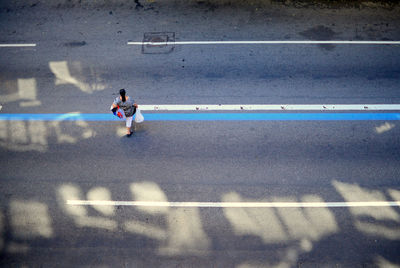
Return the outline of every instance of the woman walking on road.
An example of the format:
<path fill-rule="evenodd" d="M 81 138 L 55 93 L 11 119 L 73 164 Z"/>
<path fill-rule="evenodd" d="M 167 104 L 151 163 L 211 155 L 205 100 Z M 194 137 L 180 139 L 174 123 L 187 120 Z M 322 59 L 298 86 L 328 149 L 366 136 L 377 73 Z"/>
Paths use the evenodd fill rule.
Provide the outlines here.
<path fill-rule="evenodd" d="M 118 108 L 118 107 L 122 109 L 124 111 L 126 119 L 126 128 L 127 132 L 126 136 L 129 137 L 132 135 L 131 127 L 132 125 L 133 116 L 136 112 L 136 108 L 138 108 L 138 106 L 133 99 L 132 99 L 128 96 L 126 96 L 126 92 L 125 89 L 121 89 L 120 92 L 120 96 L 115 99 L 112 105 L 113 109 L 111 110 L 115 113 Z"/>

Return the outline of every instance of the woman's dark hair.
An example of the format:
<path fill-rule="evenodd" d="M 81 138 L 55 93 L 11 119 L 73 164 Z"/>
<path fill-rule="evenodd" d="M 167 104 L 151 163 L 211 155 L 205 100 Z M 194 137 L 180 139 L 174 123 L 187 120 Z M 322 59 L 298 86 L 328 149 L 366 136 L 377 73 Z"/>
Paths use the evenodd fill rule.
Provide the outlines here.
<path fill-rule="evenodd" d="M 120 89 L 120 94 L 122 98 L 122 101 L 125 102 L 126 100 L 126 96 L 125 98 L 126 93 L 125 89 Z"/>

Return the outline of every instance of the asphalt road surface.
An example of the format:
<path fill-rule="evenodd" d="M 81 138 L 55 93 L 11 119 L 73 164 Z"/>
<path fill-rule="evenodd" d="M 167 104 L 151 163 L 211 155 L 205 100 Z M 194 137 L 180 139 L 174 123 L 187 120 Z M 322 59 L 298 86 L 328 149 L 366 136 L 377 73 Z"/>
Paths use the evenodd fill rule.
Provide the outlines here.
<path fill-rule="evenodd" d="M 400 45 L 392 44 L 178 44 L 184 41 L 320 41 L 327 40 L 400 41 L 400 7 L 369 4 L 355 7 L 313 5 L 304 7 L 295 4 L 206 1 L 153 1 L 102 5 L 39 1 L 27 4 L 0 4 L 0 266 L 6 267 L 398 267 L 400 263 L 400 129 L 398 120 L 357 120 L 359 114 L 393 113 L 398 116 L 397 111 L 312 111 L 325 116 L 333 113 L 333 120 L 305 120 L 301 116 L 311 111 L 279 111 L 277 120 L 235 120 L 236 114 L 277 114 L 277 111 L 217 111 L 230 120 L 200 120 L 198 116 L 183 120 L 171 113 L 207 116 L 211 111 L 144 111 L 145 122 L 138 124 L 132 137 L 126 137 L 124 122 L 116 120 L 85 120 L 73 114 L 110 114 L 109 108 L 121 87 L 140 105 L 193 104 L 400 104 Z M 168 38 L 168 45 L 129 45 L 128 42 L 156 41 L 163 42 Z M 175 116 L 172 120 L 145 120 L 150 114 Z M 36 120 L 23 119 L 11 120 L 17 114 L 36 115 Z M 354 113 L 354 120 L 342 120 L 338 113 Z M 10 47 L 5 44 L 35 44 L 35 46 Z M 56 114 L 56 119 L 44 119 L 43 114 Z M 298 120 L 284 120 L 285 113 L 294 116 Z"/>

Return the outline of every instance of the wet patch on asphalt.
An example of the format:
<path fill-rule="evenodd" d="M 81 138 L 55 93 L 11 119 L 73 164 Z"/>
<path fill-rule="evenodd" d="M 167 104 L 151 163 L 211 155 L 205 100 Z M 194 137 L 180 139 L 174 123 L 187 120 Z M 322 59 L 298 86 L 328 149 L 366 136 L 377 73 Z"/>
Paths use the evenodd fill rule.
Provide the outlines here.
<path fill-rule="evenodd" d="M 331 28 L 321 25 L 316 26 L 305 31 L 298 33 L 301 35 L 305 37 L 310 40 L 317 41 L 326 41 L 333 40 L 337 35 L 336 31 L 335 33 Z M 322 44 L 324 45 L 319 45 L 322 49 L 330 51 L 334 49 L 336 45 L 328 44 Z"/>
<path fill-rule="evenodd" d="M 86 45 L 87 43 L 84 41 L 74 41 L 65 43 L 64 42 L 64 46 L 69 47 L 81 47 Z"/>

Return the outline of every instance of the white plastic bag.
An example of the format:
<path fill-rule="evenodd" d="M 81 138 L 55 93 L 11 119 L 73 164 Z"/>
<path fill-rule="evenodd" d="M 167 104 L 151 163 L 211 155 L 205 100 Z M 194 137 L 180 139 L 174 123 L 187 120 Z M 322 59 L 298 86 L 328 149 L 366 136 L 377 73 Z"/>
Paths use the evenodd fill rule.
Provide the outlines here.
<path fill-rule="evenodd" d="M 144 117 L 141 112 L 139 108 L 136 109 L 135 118 L 135 123 L 142 123 L 144 121 Z"/>

